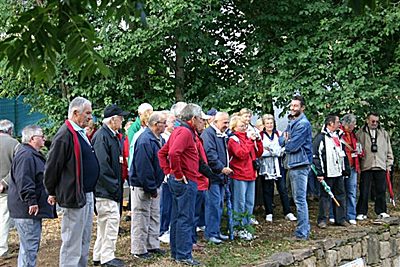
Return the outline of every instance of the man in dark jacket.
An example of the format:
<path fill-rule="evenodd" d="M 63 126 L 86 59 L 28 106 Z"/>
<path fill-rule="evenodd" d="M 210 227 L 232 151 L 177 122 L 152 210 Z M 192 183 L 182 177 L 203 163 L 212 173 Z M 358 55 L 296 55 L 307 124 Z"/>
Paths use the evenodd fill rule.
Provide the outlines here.
<path fill-rule="evenodd" d="M 44 146 L 45 140 L 42 129 L 34 125 L 25 127 L 22 131 L 22 144 L 15 156 L 12 164 L 10 185 L 9 183 L 8 206 L 10 215 L 14 220 L 19 237 L 20 244 L 18 260 L 18 266 L 35 267 L 41 237 L 42 223 L 42 218 L 54 218 L 53 207 L 47 203 L 48 196 L 45 190 L 43 182 L 43 175 L 45 163 L 45 157 L 38 151 Z"/>
<path fill-rule="evenodd" d="M 93 149 L 87 137 L 84 129 L 92 118 L 92 109 L 90 101 L 81 97 L 77 97 L 70 102 L 68 113 L 68 118 L 55 135 L 52 142 L 45 167 L 44 180 L 46 189 L 49 194 L 48 202 L 53 206 L 56 202 L 64 209 L 61 228 L 61 233 L 62 243 L 60 253 L 60 266 L 87 266 L 92 227 L 94 207 L 93 191 L 97 182 L 99 167 L 97 159 Z"/>
<path fill-rule="evenodd" d="M 104 115 L 103 126 L 97 131 L 92 140 L 94 149 L 99 162 L 100 168 L 99 179 L 96 188 L 95 194 L 96 198 L 97 222 L 97 237 L 93 251 L 93 260 L 94 264 L 100 263 L 105 266 L 125 266 L 122 260 L 115 258 L 116 243 L 118 234 L 120 219 L 119 206 L 122 196 L 122 169 L 123 157 L 121 144 L 118 131 L 122 128 L 123 117 L 130 113 L 121 110 L 118 106 L 113 104 L 105 108 Z"/>
<path fill-rule="evenodd" d="M 228 176 L 232 171 L 228 166 L 227 141 L 227 136 L 225 133 L 229 125 L 229 115 L 225 112 L 219 112 L 215 114 L 215 118 L 208 128 L 205 129 L 201 136 L 203 140 L 204 147 L 207 157 L 208 163 L 212 170 L 215 174 L 214 179 L 210 178 L 210 186 L 208 191 L 206 191 L 205 206 L 205 219 L 206 223 L 205 236 L 209 241 L 217 244 L 222 242 L 220 240 L 227 240 L 229 236 L 222 235 L 220 232 L 220 224 L 223 210 L 224 192 L 224 184 Z"/>
<path fill-rule="evenodd" d="M 164 132 L 166 124 L 166 115 L 160 112 L 153 112 L 148 121 L 148 126 L 136 141 L 134 148 L 134 154 L 131 168 L 130 185 L 134 187 L 131 192 L 132 196 L 132 211 L 135 217 L 131 224 L 131 252 L 135 257 L 142 258 L 150 258 L 150 253 L 159 254 L 164 254 L 164 251 L 160 249 L 159 233 L 160 229 L 160 187 L 164 178 L 164 174 L 159 164 L 158 156 L 158 152 L 165 142 L 161 135 Z"/>

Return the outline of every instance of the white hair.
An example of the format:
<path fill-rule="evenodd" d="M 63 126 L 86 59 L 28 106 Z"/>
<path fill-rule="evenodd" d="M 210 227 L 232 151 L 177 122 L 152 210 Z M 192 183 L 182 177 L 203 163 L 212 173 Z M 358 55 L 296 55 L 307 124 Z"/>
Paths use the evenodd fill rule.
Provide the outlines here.
<path fill-rule="evenodd" d="M 11 135 L 12 135 L 13 130 L 14 128 L 14 124 L 10 121 L 6 119 L 2 120 L 0 120 L 0 133 L 5 133 Z"/>
<path fill-rule="evenodd" d="M 75 110 L 78 110 L 79 113 L 82 113 L 85 105 L 91 105 L 91 102 L 85 98 L 81 97 L 76 97 L 70 102 L 68 112 L 68 118 L 71 119 L 73 118 L 73 114 Z"/>
<path fill-rule="evenodd" d="M 153 112 L 153 107 L 148 103 L 141 103 L 143 104 L 139 105 L 138 109 L 138 113 L 141 114 L 142 114 L 147 110 L 152 110 Z"/>
<path fill-rule="evenodd" d="M 42 128 L 36 125 L 29 125 L 25 127 L 24 127 L 22 131 L 22 140 L 21 138 L 22 143 L 29 143 L 33 136 L 38 135 L 44 134 L 43 133 Z"/>

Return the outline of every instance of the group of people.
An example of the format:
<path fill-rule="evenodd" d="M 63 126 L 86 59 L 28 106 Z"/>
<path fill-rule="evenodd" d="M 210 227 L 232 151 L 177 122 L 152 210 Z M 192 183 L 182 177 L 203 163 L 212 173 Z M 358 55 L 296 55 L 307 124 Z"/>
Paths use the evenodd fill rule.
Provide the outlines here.
<path fill-rule="evenodd" d="M 253 215 L 257 178 L 261 180 L 266 222 L 273 223 L 274 186 L 278 189 L 285 219 L 298 222 L 293 239 L 305 240 L 309 238 L 310 228 L 307 198 L 307 183 L 310 172 L 314 173 L 321 185 L 319 204 L 318 227 L 326 228 L 330 220 L 343 227 L 367 218 L 369 193 L 373 183 L 375 191 L 375 211 L 379 218 L 389 217 L 386 205 L 386 172 L 393 166 L 393 156 L 388 133 L 379 126 L 379 115 L 370 113 L 366 124 L 355 134 L 356 118 L 353 114 L 346 114 L 341 121 L 337 115 L 327 115 L 322 129 L 312 141 L 312 126 L 304 114 L 305 100 L 297 94 L 291 101 L 288 127 L 282 132 L 277 130 L 273 114 L 263 115 L 254 126 L 251 122 L 252 112 L 245 108 L 231 115 L 212 109 L 205 114 L 199 105 L 178 102 L 168 111 L 154 111 L 152 106 L 146 102 L 138 107 L 138 116 L 134 122 L 128 121 L 125 126 L 126 135 L 122 134 L 123 121 L 130 114 L 114 104 L 105 108 L 101 127 L 97 130 L 84 131 L 92 122 L 92 103 L 85 98 L 77 97 L 70 102 L 67 119 L 53 138 L 46 158 L 40 151 L 46 139 L 42 129 L 34 124 L 23 129 L 21 144 L 12 137 L 13 124 L 7 120 L 0 120 L 0 179 L 0 215 L 2 219 L 0 226 L 0 256 L 7 255 L 7 240 L 10 216 L 14 219 L 20 240 L 18 266 L 35 266 L 41 237 L 42 219 L 57 217 L 55 206 L 56 202 L 62 209 L 60 266 L 87 266 L 94 214 L 97 214 L 97 233 L 93 251 L 93 264 L 104 266 L 124 266 L 125 262 L 115 256 L 122 206 L 124 180 L 130 185 L 131 230 L 131 253 L 133 257 L 147 259 L 155 255 L 164 255 L 165 251 L 160 248 L 160 240 L 170 244 L 171 258 L 177 262 L 195 266 L 201 263 L 192 257 L 192 250 L 201 250 L 202 246 L 197 240 L 196 228 L 205 226 L 204 238 L 209 242 L 220 244 L 234 236 L 246 240 L 255 238 L 248 225 L 259 223 Z M 221 233 L 221 220 L 226 202 L 228 207 L 230 226 L 227 233 Z M 288 187 L 295 204 L 297 217 L 292 211 L 289 202 Z M 357 176 L 361 172 L 359 198 L 356 206 Z"/>

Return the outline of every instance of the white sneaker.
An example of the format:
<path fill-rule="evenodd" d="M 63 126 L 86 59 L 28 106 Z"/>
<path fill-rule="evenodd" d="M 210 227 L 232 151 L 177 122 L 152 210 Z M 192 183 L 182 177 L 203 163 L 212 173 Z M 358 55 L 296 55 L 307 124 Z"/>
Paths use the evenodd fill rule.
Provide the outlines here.
<path fill-rule="evenodd" d="M 250 220 L 250 224 L 253 225 L 259 225 L 259 223 L 255 218 L 251 218 Z"/>
<path fill-rule="evenodd" d="M 358 214 L 360 215 L 357 215 L 356 220 L 360 220 L 361 221 L 367 219 L 367 216 L 362 214 Z"/>
<path fill-rule="evenodd" d="M 267 216 L 266 214 L 266 220 L 267 222 L 271 222 L 272 224 L 273 220 L 273 215 L 272 214 L 268 214 Z"/>
<path fill-rule="evenodd" d="M 200 231 L 204 232 L 205 230 L 205 226 L 200 226 L 202 227 L 197 227 L 196 230 L 196 232 L 200 232 Z"/>
<path fill-rule="evenodd" d="M 253 235 L 246 230 L 242 230 L 238 232 L 239 239 L 240 238 L 245 240 L 249 240 L 248 241 L 253 239 Z"/>
<path fill-rule="evenodd" d="M 168 231 L 163 234 L 163 235 L 159 237 L 159 241 L 163 243 L 169 244 L 170 242 L 170 235 L 169 231 Z"/>
<path fill-rule="evenodd" d="M 381 212 L 378 216 L 378 219 L 389 218 L 390 216 L 390 215 L 384 212 L 382 214 Z"/>
<path fill-rule="evenodd" d="M 293 213 L 288 213 L 285 217 L 287 220 L 292 221 L 297 221 L 297 219 L 294 215 Z"/>
<path fill-rule="evenodd" d="M 329 221 L 332 225 L 333 224 L 335 223 L 335 219 L 334 218 L 330 218 Z"/>
<path fill-rule="evenodd" d="M 352 225 L 356 225 L 357 224 L 356 220 L 349 220 L 349 223 Z"/>

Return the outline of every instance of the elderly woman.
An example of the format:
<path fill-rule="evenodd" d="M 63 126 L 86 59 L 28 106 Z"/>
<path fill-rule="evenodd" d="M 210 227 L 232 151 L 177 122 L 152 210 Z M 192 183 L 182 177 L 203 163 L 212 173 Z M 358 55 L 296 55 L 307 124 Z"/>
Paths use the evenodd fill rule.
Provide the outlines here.
<path fill-rule="evenodd" d="M 18 150 L 13 161 L 11 171 L 11 180 L 9 185 L 8 204 L 10 215 L 14 219 L 16 228 L 19 236 L 20 246 L 18 258 L 18 266 L 31 267 L 35 266 L 41 238 L 42 222 L 42 218 L 54 218 L 53 207 L 48 204 L 47 200 L 48 196 L 43 183 L 43 177 L 45 162 L 45 157 L 38 151 L 44 146 L 45 138 L 41 128 L 37 126 L 27 126 L 22 131 L 22 145 Z"/>
<path fill-rule="evenodd" d="M 273 221 L 273 207 L 274 187 L 274 183 L 276 184 L 280 197 L 283 208 L 283 212 L 287 220 L 292 221 L 296 221 L 297 219 L 291 211 L 288 198 L 288 194 L 286 188 L 284 170 L 282 167 L 282 161 L 281 157 L 283 152 L 278 140 L 281 134 L 275 127 L 274 115 L 266 114 L 262 118 L 264 128 L 261 135 L 264 151 L 260 160 L 261 166 L 258 174 L 262 177 L 263 198 L 266 215 L 266 221 L 271 222 Z"/>
<path fill-rule="evenodd" d="M 360 173 L 360 166 L 359 159 L 362 155 L 362 151 L 361 144 L 357 142 L 357 139 L 354 130 L 356 126 L 356 116 L 350 113 L 343 116 L 341 123 L 341 128 L 344 133 L 342 136 L 342 141 L 345 145 L 345 151 L 349 160 L 351 171 L 350 176 L 344 179 L 345 184 L 346 198 L 346 220 L 351 224 L 356 225 L 356 204 L 357 182 L 357 174 Z"/>
<path fill-rule="evenodd" d="M 255 194 L 255 188 L 256 172 L 253 163 L 256 159 L 262 155 L 263 149 L 261 140 L 257 138 L 254 132 L 247 133 L 246 122 L 241 117 L 235 116 L 230 120 L 230 125 L 233 135 L 229 138 L 228 145 L 228 150 L 231 161 L 230 162 L 230 168 L 234 171 L 231 176 L 233 183 L 233 211 L 240 215 L 247 214 L 241 221 L 242 226 L 247 226 L 250 222 L 250 217 L 253 213 Z M 240 238 L 250 240 L 253 238 L 252 234 L 245 230 L 241 230 L 238 234 Z"/>

